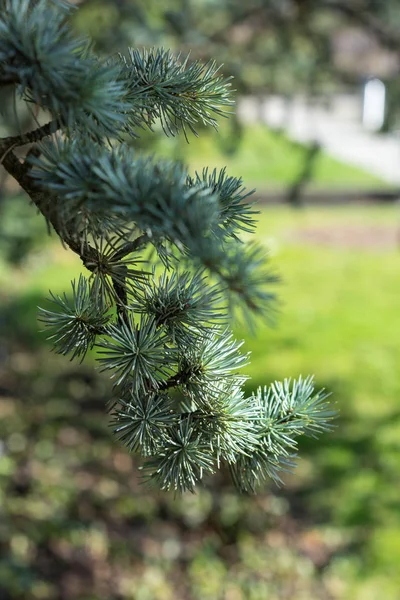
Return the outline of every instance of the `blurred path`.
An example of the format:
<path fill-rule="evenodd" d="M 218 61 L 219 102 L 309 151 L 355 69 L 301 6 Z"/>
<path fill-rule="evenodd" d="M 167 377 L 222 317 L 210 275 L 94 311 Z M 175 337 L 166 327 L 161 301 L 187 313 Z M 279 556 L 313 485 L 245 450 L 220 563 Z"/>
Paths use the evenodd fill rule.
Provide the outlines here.
<path fill-rule="evenodd" d="M 361 101 L 356 96 L 336 96 L 330 107 L 312 104 L 304 99 L 298 98 L 289 103 L 280 97 L 270 97 L 262 101 L 252 97 L 245 97 L 239 101 L 238 114 L 243 121 L 250 122 L 262 121 L 271 127 L 284 129 L 291 139 L 305 143 L 317 140 L 327 153 L 342 161 L 359 167 L 370 172 L 391 184 L 400 185 L 400 135 L 392 134 L 374 134 L 363 129 L 361 122 Z"/>

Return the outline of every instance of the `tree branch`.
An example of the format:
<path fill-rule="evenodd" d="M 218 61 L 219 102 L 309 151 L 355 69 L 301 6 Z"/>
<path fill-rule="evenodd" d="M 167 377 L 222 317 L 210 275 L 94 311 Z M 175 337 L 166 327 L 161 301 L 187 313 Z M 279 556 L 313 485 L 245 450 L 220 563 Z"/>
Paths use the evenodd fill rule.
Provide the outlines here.
<path fill-rule="evenodd" d="M 126 308 L 127 304 L 127 294 L 126 289 L 121 283 L 116 281 L 117 280 L 112 279 L 113 283 L 114 290 L 116 294 L 118 299 L 116 303 L 117 313 L 118 317 L 123 321 L 128 327 L 130 323 L 128 313 Z"/>
<path fill-rule="evenodd" d="M 186 369 L 179 372 L 172 376 L 167 380 L 162 382 L 157 389 L 162 391 L 178 385 L 186 383 L 188 380 L 188 378 L 192 373 Z"/>
<path fill-rule="evenodd" d="M 9 148 L 21 146 L 39 141 L 45 137 L 50 135 L 58 130 L 59 124 L 57 120 L 52 120 L 46 124 L 34 130 L 27 133 L 15 136 L 11 136 L 4 138 L 0 138 L 0 152 L 5 151 Z"/>
<path fill-rule="evenodd" d="M 4 75 L 6 74 L 0 74 L 0 85 L 2 86 L 9 85 L 13 85 L 19 83 L 18 77 L 14 74 L 10 74 Z"/>
<path fill-rule="evenodd" d="M 26 164 L 21 162 L 17 156 L 12 152 L 13 145 L 6 152 L 3 158 L 3 165 L 9 174 L 13 176 L 23 189 L 29 196 L 34 204 L 46 219 L 53 227 L 55 231 L 62 241 L 75 253 L 79 256 L 83 264 L 92 273 L 95 269 L 94 265 L 99 263 L 99 252 L 88 243 L 82 244 L 81 241 L 72 235 L 66 235 L 61 231 L 54 214 L 48 208 L 47 195 L 40 190 L 37 185 L 27 172 Z M 128 316 L 126 311 L 127 299 L 126 289 L 121 283 L 111 278 L 117 298 L 117 314 L 126 322 L 128 322 Z M 121 258 L 137 250 L 148 241 L 148 236 L 143 234 L 131 242 L 126 243 L 115 255 L 114 258 Z M 41 136 L 48 135 L 46 132 L 51 130 L 53 122 L 46 125 L 31 133 L 30 140 L 34 135 Z M 16 138 L 21 138 L 24 136 L 16 136 Z"/>
<path fill-rule="evenodd" d="M 112 255 L 112 259 L 119 260 L 130 254 L 139 250 L 143 246 L 147 244 L 149 240 L 148 234 L 143 234 L 131 242 L 127 242 L 125 245 Z"/>
<path fill-rule="evenodd" d="M 235 28 L 239 26 L 242 27 L 248 24 L 250 27 L 255 24 L 259 27 L 265 26 L 266 20 L 270 26 L 272 21 L 275 21 L 276 19 L 281 20 L 281 15 L 278 15 L 276 11 L 264 5 L 263 5 L 250 8 L 235 16 L 232 20 L 228 27 L 225 27 L 216 31 L 209 36 L 209 41 L 216 43 L 223 43 L 230 39 Z"/>
<path fill-rule="evenodd" d="M 355 23 L 360 25 L 374 35 L 381 44 L 388 49 L 400 53 L 400 40 L 399 33 L 387 26 L 379 19 L 373 15 L 367 10 L 363 10 L 362 7 L 346 2 L 339 0 L 322 0 L 321 7 L 337 12 L 341 13 L 349 18 Z"/>
<path fill-rule="evenodd" d="M 299 16 L 298 11 L 303 11 L 310 21 L 310 13 L 316 10 L 325 9 L 341 14 L 370 32 L 385 48 L 400 53 L 400 37 L 398 32 L 383 22 L 369 11 L 358 4 L 352 3 L 347 0 L 318 0 L 314 3 L 306 0 L 294 0 L 292 6 L 293 10 L 284 11 L 267 6 L 266 3 L 248 8 L 234 17 L 228 27 L 216 31 L 209 36 L 210 42 L 222 43 L 231 38 L 233 30 L 237 27 L 248 26 L 252 29 L 267 25 L 276 27 L 288 23 L 297 22 Z"/>
<path fill-rule="evenodd" d="M 95 250 L 89 247 L 91 252 L 81 253 L 81 245 L 78 240 L 62 235 L 57 222 L 50 210 L 45 208 L 48 204 L 47 199 L 48 195 L 43 192 L 29 175 L 25 163 L 21 163 L 20 159 L 15 155 L 12 148 L 3 155 L 2 163 L 7 172 L 14 177 L 24 191 L 28 194 L 32 201 L 45 218 L 53 227 L 60 239 L 66 243 L 74 252 L 78 254 L 84 263 L 93 260 Z"/>

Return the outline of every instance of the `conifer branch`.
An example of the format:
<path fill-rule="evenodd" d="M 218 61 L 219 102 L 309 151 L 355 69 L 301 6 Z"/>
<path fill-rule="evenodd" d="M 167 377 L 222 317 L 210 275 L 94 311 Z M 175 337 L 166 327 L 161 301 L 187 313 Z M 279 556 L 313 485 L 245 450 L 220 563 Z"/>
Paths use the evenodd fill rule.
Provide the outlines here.
<path fill-rule="evenodd" d="M 80 257 L 84 266 L 90 271 L 94 271 L 94 265 L 99 263 L 99 254 L 97 250 L 87 243 L 82 244 L 74 235 L 66 235 L 59 227 L 57 220 L 57 215 L 52 211 L 50 206 L 44 200 L 43 193 L 32 178 L 27 173 L 24 165 L 13 152 L 9 152 L 3 159 L 3 164 L 9 174 L 13 176 L 29 196 L 33 202 L 46 219 L 53 227 L 55 231 L 63 242 L 75 253 Z M 118 301 L 118 312 L 125 321 L 127 317 L 126 308 L 127 300 L 127 296 L 122 283 L 113 279 L 113 285 Z M 147 241 L 143 234 L 140 240 L 136 240 L 130 244 L 126 244 L 122 253 L 118 258 L 122 258 L 126 255 L 136 250 Z M 47 125 L 51 128 L 51 122 Z"/>
<path fill-rule="evenodd" d="M 0 140 L 1 163 L 25 191 L 64 244 L 79 256 L 89 275 L 72 282 L 72 295 L 51 296 L 49 308 L 41 309 L 39 317 L 49 331 L 55 352 L 82 360 L 90 349 L 97 347 L 100 369 L 111 374 L 118 396 L 112 417 L 116 435 L 128 448 L 144 457 L 144 476 L 164 490 L 193 491 L 206 473 L 212 473 L 224 463 L 229 465 L 234 482 L 241 491 L 252 492 L 267 476 L 279 481 L 281 471 L 289 468 L 299 435 L 316 435 L 328 429 L 333 415 L 322 393 L 316 394 L 311 379 L 277 383 L 246 398 L 241 370 L 249 360 L 230 331 L 228 307 L 240 306 L 244 314 L 268 314 L 275 297 L 269 288 L 277 279 L 266 270 L 263 249 L 242 242 L 240 235 L 254 232 L 254 207 L 240 179 L 207 168 L 191 179 L 183 165 L 141 156 L 120 141 L 122 131 L 135 135 L 134 127 L 151 127 L 158 119 L 167 135 L 195 128 L 200 123 L 216 127 L 216 120 L 231 105 L 229 81 L 221 76 L 215 63 L 188 62 L 162 49 L 140 52 L 132 49 L 127 59 L 118 58 L 102 61 L 92 53 L 86 40 L 77 39 L 67 23 L 68 2 L 6 0 L 6 11 L 0 15 L 0 83 L 16 83 L 24 101 L 34 102 L 52 113 L 53 120 L 33 131 Z M 154 247 L 165 269 L 159 276 L 160 264 L 149 270 L 143 264 L 153 262 L 147 246 Z M 29 143 L 34 144 L 22 163 L 13 149 Z"/>
<path fill-rule="evenodd" d="M 2 73 L 0 70 L 0 86 L 4 86 L 13 85 L 18 83 L 18 77 L 14 74 L 8 74 Z"/>
<path fill-rule="evenodd" d="M 118 260 L 123 258 L 128 255 L 139 250 L 144 246 L 148 244 L 150 240 L 149 239 L 148 235 L 145 233 L 136 238 L 136 239 L 123 245 L 119 250 L 114 253 L 114 258 Z"/>
<path fill-rule="evenodd" d="M 56 132 L 59 127 L 59 125 L 56 120 L 53 120 L 40 127 L 27 133 L 15 136 L 11 136 L 4 138 L 0 138 L 0 151 L 8 149 L 10 147 L 17 147 L 37 142 L 50 135 Z"/>

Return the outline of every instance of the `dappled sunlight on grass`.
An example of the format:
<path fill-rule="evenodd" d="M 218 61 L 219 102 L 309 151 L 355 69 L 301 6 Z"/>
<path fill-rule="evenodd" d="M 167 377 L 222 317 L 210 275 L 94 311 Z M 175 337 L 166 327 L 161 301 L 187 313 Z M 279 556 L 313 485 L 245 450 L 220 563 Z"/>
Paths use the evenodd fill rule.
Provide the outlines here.
<path fill-rule="evenodd" d="M 283 279 L 279 291 L 282 301 L 277 327 L 271 330 L 264 326 L 256 339 L 248 339 L 247 346 L 253 354 L 249 373 L 260 383 L 266 378 L 315 373 L 317 380 L 345 383 L 346 395 L 354 399 L 352 406 L 356 412 L 382 413 L 400 401 L 400 378 L 395 377 L 396 367 L 400 360 L 400 321 L 398 317 L 398 299 L 400 295 L 400 253 L 397 248 L 375 249 L 373 239 L 369 248 L 322 247 L 311 243 L 292 241 L 296 227 L 295 216 L 287 211 L 267 210 L 262 215 L 258 236 L 261 241 L 272 239 L 275 249 L 271 262 L 279 269 Z M 310 210 L 299 218 L 299 227 L 313 223 L 317 227 L 340 226 L 340 219 L 344 227 L 353 221 L 369 226 L 377 221 L 391 227 L 397 216 L 397 209 L 359 209 L 358 221 L 355 209 Z M 358 408 L 356 398 L 363 398 L 362 409 Z M 274 230 L 274 216 L 278 224 Z M 284 226 L 285 212 L 288 225 Z"/>
<path fill-rule="evenodd" d="M 399 308 L 400 286 L 400 252 L 390 237 L 387 244 L 376 244 L 375 228 L 394 228 L 398 221 L 398 207 L 309 208 L 297 212 L 283 207 L 262 209 L 257 237 L 271 252 L 271 266 L 283 276 L 278 288 L 281 304 L 275 329 L 259 322 L 255 338 L 239 327 L 236 334 L 246 339 L 246 348 L 252 351 L 248 391 L 276 379 L 314 373 L 317 387 L 326 387 L 333 395 L 340 412 L 335 429 L 321 439 L 301 442 L 299 467 L 294 475 L 286 475 L 286 489 L 272 488 L 255 499 L 237 496 L 222 475 L 197 496 L 176 500 L 155 495 L 139 485 L 140 478 L 130 457 L 111 439 L 105 407 L 110 383 L 96 374 L 92 360 L 81 366 L 52 353 L 36 319 L 37 304 L 45 306 L 49 288 L 56 293 L 70 290 L 70 281 L 83 270 L 79 259 L 56 243 L 31 255 L 26 263 L 16 269 L 3 265 L 0 271 L 2 308 L 0 334 L 9 347 L 3 386 L 9 396 L 0 396 L 0 415 L 5 417 L 1 435 L 10 450 L 0 469 L 0 475 L 8 484 L 5 505 L 12 533 L 12 550 L 19 566 L 8 565 L 5 573 L 16 589 L 39 584 L 30 565 L 36 565 L 31 538 L 46 546 L 56 562 L 63 559 L 66 582 L 75 556 L 84 555 L 93 563 L 95 590 L 105 590 L 98 570 L 105 569 L 119 579 L 121 592 L 128 598 L 127 588 L 150 590 L 153 598 L 163 598 L 172 593 L 169 576 L 185 581 L 193 598 L 222 597 L 220 589 L 229 587 L 232 597 L 249 598 L 240 594 L 258 582 L 260 597 L 267 597 L 272 588 L 284 598 L 327 597 L 343 600 L 373 598 L 381 584 L 387 600 L 395 600 L 400 581 L 398 577 L 400 514 L 398 503 L 400 436 L 400 329 Z M 312 230 L 366 228 L 371 244 L 356 243 L 351 237 L 318 244 Z M 32 597 L 50 598 L 55 589 L 52 581 L 45 594 Z M 189 567 L 185 580 L 180 570 L 183 564 Z M 24 528 L 18 525 L 21 511 L 25 515 Z M 297 595 L 289 596 L 292 585 Z"/>

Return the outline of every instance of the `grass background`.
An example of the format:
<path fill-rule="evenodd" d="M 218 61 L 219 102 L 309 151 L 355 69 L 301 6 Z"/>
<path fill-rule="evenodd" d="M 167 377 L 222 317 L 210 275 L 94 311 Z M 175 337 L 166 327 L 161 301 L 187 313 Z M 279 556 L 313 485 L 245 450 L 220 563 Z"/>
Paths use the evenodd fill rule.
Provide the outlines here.
<path fill-rule="evenodd" d="M 237 328 L 237 335 L 246 337 L 246 346 L 253 354 L 247 371 L 252 378 L 248 389 L 290 376 L 315 374 L 316 384 L 331 391 L 340 413 L 335 431 L 318 441 L 302 444 L 300 465 L 295 474 L 287 477 L 287 487 L 281 491 L 271 490 L 280 512 L 288 511 L 311 538 L 320 555 L 324 547 L 329 557 L 320 574 L 305 551 L 292 555 L 289 540 L 278 544 L 279 550 L 301 575 L 295 580 L 292 597 L 282 586 L 283 575 L 275 564 L 271 569 L 277 579 L 272 586 L 261 573 L 271 551 L 271 544 L 260 540 L 243 515 L 244 506 L 255 519 L 261 503 L 272 497 L 264 494 L 257 500 L 239 499 L 225 490 L 221 495 L 226 509 L 241 532 L 234 544 L 243 578 L 231 571 L 232 566 L 217 544 L 199 545 L 191 560 L 190 590 L 193 598 L 231 598 L 223 595 L 229 580 L 234 598 L 330 598 L 360 599 L 375 598 L 385 590 L 385 599 L 397 598 L 400 581 L 398 562 L 400 558 L 400 510 L 398 506 L 400 434 L 400 321 L 398 317 L 400 288 L 400 252 L 395 245 L 376 246 L 376 228 L 393 231 L 399 221 L 398 207 L 371 207 L 308 208 L 300 212 L 284 208 L 263 208 L 257 234 L 257 239 L 271 249 L 270 264 L 284 277 L 278 291 L 282 301 L 276 327 L 272 329 L 259 322 L 257 337 L 250 338 L 244 330 Z M 49 356 L 35 319 L 36 305 L 43 302 L 49 287 L 54 291 L 68 289 L 68 281 L 80 271 L 79 261 L 57 244 L 50 243 L 48 247 L 32 254 L 24 266 L 11 270 L 4 263 L 1 270 L 3 334 L 28 344 L 29 352 L 42 353 L 42 360 L 60 368 L 59 357 Z M 310 231 L 342 230 L 366 229 L 371 241 L 357 248 L 351 235 L 339 243 L 315 243 Z M 168 597 L 168 571 L 161 557 L 159 567 L 163 594 L 130 596 L 126 591 L 125 597 Z M 211 501 L 207 490 L 198 497 L 193 513 L 195 522 Z M 259 594 L 245 590 L 254 578 L 259 581 Z M 60 495 L 64 482 L 60 480 L 50 493 Z M 50 458 L 42 448 L 41 463 L 47 464 Z M 140 490 L 134 511 L 142 511 Z M 322 582 L 324 591 L 313 589 L 316 581 Z M 274 531 L 277 535 L 286 528 L 280 523 Z M 266 537 L 271 527 L 264 524 Z M 308 596 L 300 594 L 303 585 Z M 60 458 L 62 473 L 67 474 Z"/>
<path fill-rule="evenodd" d="M 218 131 L 202 130 L 198 138 L 188 134 L 189 144 L 185 143 L 181 136 L 174 138 L 167 138 L 163 135 L 159 135 L 158 142 L 154 147 L 154 136 L 143 133 L 139 141 L 144 148 L 168 158 L 172 156 L 189 165 L 192 171 L 196 170 L 201 171 L 203 167 L 209 165 L 218 169 L 226 167 L 230 175 L 241 176 L 247 187 L 256 187 L 259 192 L 271 190 L 280 190 L 295 180 L 302 168 L 307 149 L 301 144 L 289 139 L 284 133 L 271 130 L 262 124 L 236 128 L 228 121 L 223 121 Z M 377 177 L 354 166 L 342 163 L 322 151 L 316 161 L 312 179 L 308 187 L 312 189 L 369 189 L 390 187 L 386 183 Z"/>
<path fill-rule="evenodd" d="M 400 508 L 398 503 L 400 436 L 400 334 L 399 301 L 400 293 L 399 210 L 398 206 L 313 207 L 297 210 L 284 207 L 262 207 L 256 238 L 269 250 L 271 267 L 283 276 L 278 291 L 282 303 L 274 329 L 259 321 L 255 338 L 238 325 L 235 331 L 252 353 L 248 391 L 277 379 L 314 373 L 317 386 L 330 390 L 340 412 L 335 430 L 319 440 L 302 443 L 298 470 L 287 478 L 285 488 L 268 487 L 255 498 L 239 497 L 224 474 L 211 480 L 197 496 L 186 495 L 181 498 L 151 492 L 139 485 L 137 466 L 111 436 L 104 407 L 110 392 L 108 380 L 95 374 L 91 359 L 82 367 L 52 353 L 36 319 L 37 305 L 44 305 L 49 289 L 60 294 L 81 271 L 80 261 L 46 233 L 45 225 L 23 198 L 11 197 L 2 207 L 0 265 L 0 507 L 0 599 L 158 600 L 181 599 L 200 600 L 373 600 L 381 596 L 388 600 L 397 600 L 400 587 Z M 194 170 L 202 165 L 227 166 L 229 174 L 242 175 L 247 187 L 282 188 L 296 178 L 305 149 L 263 128 L 246 129 L 236 154 L 221 157 L 221 147 L 229 150 L 231 131 L 223 130 L 222 141 L 209 134 L 188 145 L 176 146 L 175 140 L 160 141 L 158 153 L 184 158 Z M 383 185 L 378 179 L 321 154 L 312 186 L 364 189 Z"/>

